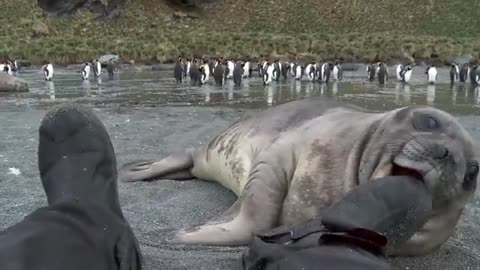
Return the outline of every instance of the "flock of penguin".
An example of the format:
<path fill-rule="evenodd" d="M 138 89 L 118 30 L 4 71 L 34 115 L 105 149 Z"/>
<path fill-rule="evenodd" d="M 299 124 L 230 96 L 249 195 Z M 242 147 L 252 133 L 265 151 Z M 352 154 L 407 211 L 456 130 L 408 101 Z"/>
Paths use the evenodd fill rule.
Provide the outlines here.
<path fill-rule="evenodd" d="M 472 65 L 472 67 L 467 63 L 462 64 L 460 68 L 456 63 L 452 63 L 450 67 L 450 82 L 454 84 L 457 80 L 465 84 L 468 78 L 473 85 L 480 85 L 480 73 L 477 68 L 477 65 Z M 372 64 L 367 65 L 366 71 L 367 73 L 367 77 L 370 81 L 374 81 L 376 74 L 380 84 L 384 84 L 388 77 L 388 70 L 384 64 L 380 62 L 376 67 Z M 407 83 L 411 80 L 413 71 L 412 67 L 409 65 L 397 64 L 395 71 L 397 80 L 402 82 Z M 425 71 L 427 78 L 427 83 L 434 84 L 437 80 L 438 76 L 438 72 L 434 64 L 429 65 Z"/>
<path fill-rule="evenodd" d="M 192 85 L 196 86 L 200 86 L 206 83 L 212 73 L 216 85 L 220 86 L 224 84 L 226 79 L 233 79 L 235 85 L 240 86 L 243 78 L 248 78 L 253 76 L 253 64 L 249 61 L 240 61 L 224 60 L 223 57 L 210 60 L 193 58 L 184 60 L 180 57 L 177 61 L 174 68 L 174 77 L 178 83 L 189 76 Z M 304 76 L 310 81 L 317 81 L 321 83 L 328 83 L 331 77 L 338 82 L 343 79 L 343 71 L 341 61 L 321 63 L 314 61 L 305 65 L 297 63 L 282 62 L 278 59 L 273 62 L 265 60 L 258 64 L 258 69 L 259 75 L 263 80 L 264 85 L 268 85 L 273 81 L 279 81 L 282 76 L 286 80 L 289 75 L 296 80 L 301 80 Z M 452 62 L 450 70 L 450 80 L 452 84 L 456 81 L 465 82 L 469 79 L 473 85 L 480 85 L 480 72 L 475 64 L 471 66 L 467 63 L 460 66 Z M 384 85 L 389 78 L 387 65 L 382 62 L 368 64 L 366 70 L 367 79 L 370 81 L 377 79 L 380 85 Z M 413 69 L 411 65 L 398 64 L 395 69 L 396 76 L 397 80 L 407 84 L 412 78 Z M 438 75 L 437 68 L 433 64 L 428 66 L 425 71 L 427 83 L 433 84 L 437 81 Z"/>
<path fill-rule="evenodd" d="M 200 60 L 196 58 L 186 59 L 178 58 L 174 68 L 174 77 L 177 82 L 181 82 L 189 75 L 192 85 L 200 86 L 206 83 L 212 74 L 216 85 L 224 85 L 226 79 L 233 79 L 235 85 L 240 86 L 243 78 L 249 78 L 253 76 L 253 64 L 249 61 L 241 61 L 225 60 L 221 57 L 219 58 L 214 58 L 209 61 L 203 58 Z M 268 85 L 273 81 L 278 81 L 283 77 L 286 81 L 289 76 L 297 80 L 301 80 L 304 77 L 313 82 L 328 83 L 331 77 L 337 81 L 343 80 L 343 71 L 341 61 L 321 63 L 314 61 L 305 65 L 293 62 L 283 62 L 277 59 L 276 61 L 265 60 L 257 64 L 258 68 L 259 77 L 263 79 L 264 85 Z M 480 85 L 480 71 L 475 63 L 472 65 L 465 63 L 460 66 L 452 62 L 450 69 L 450 83 L 457 81 L 464 83 L 468 80 L 474 85 Z M 368 81 L 373 81 L 377 79 L 379 84 L 383 85 L 389 78 L 388 69 L 386 65 L 381 62 L 367 64 L 366 73 Z M 82 80 L 88 80 L 93 70 L 94 78 L 100 77 L 102 66 L 98 59 L 93 59 L 93 65 L 88 62 L 84 63 L 81 72 Z M 397 80 L 407 84 L 412 78 L 413 69 L 410 65 L 398 64 L 395 70 Z M 19 69 L 17 61 L 5 60 L 0 65 L 0 70 L 11 75 Z M 436 82 L 438 77 L 438 71 L 434 64 L 428 66 L 425 72 L 428 84 L 432 84 Z M 42 68 L 44 75 L 45 81 L 51 81 L 54 74 L 54 66 L 47 61 Z M 109 76 L 113 78 L 114 68 L 114 64 L 110 61 L 106 67 Z"/>
<path fill-rule="evenodd" d="M 177 82 L 181 82 L 189 75 L 192 85 L 204 85 L 209 80 L 210 74 L 212 74 L 216 85 L 223 85 L 226 79 L 233 79 L 235 85 L 240 86 L 243 78 L 249 78 L 253 76 L 253 64 L 249 61 L 236 61 L 228 60 L 224 61 L 223 58 L 215 59 L 208 61 L 202 58 L 199 66 L 198 59 L 194 58 L 192 60 L 179 58 L 174 67 L 174 77 Z M 336 80 L 342 80 L 343 74 L 341 63 L 338 61 L 334 64 L 327 62 L 322 64 L 315 62 L 308 63 L 305 67 L 297 63 L 282 62 L 278 59 L 273 62 L 266 60 L 258 64 L 258 69 L 259 75 L 263 80 L 264 85 L 268 85 L 273 81 L 279 81 L 282 76 L 286 80 L 289 75 L 297 80 L 301 80 L 304 75 L 311 81 L 315 81 L 328 83 L 331 76 Z"/>
<path fill-rule="evenodd" d="M 101 75 L 102 67 L 101 63 L 98 59 L 94 59 L 91 64 L 88 62 L 84 63 L 81 72 L 81 76 L 83 80 L 88 80 L 90 76 L 92 69 L 93 65 L 93 72 L 95 78 L 97 78 Z M 0 72 L 2 71 L 8 74 L 12 75 L 19 70 L 19 66 L 16 60 L 12 61 L 10 60 L 6 60 L 0 64 Z M 43 74 L 46 81 L 52 81 L 54 73 L 54 68 L 52 64 L 47 61 L 42 67 Z M 114 66 L 112 62 L 108 62 L 106 68 L 108 73 L 110 77 L 113 77 L 114 71 Z"/>

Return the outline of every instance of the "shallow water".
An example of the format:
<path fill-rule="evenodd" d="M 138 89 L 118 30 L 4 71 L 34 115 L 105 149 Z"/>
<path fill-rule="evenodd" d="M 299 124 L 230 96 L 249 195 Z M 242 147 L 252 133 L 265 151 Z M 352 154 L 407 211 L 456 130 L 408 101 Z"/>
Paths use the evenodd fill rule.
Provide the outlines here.
<path fill-rule="evenodd" d="M 135 159 L 158 159 L 174 151 L 205 143 L 246 112 L 262 109 L 292 100 L 322 95 L 333 97 L 376 111 L 381 111 L 412 104 L 424 104 L 431 105 L 457 115 L 459 120 L 476 139 L 480 141 L 479 116 L 479 89 L 472 89 L 469 83 L 449 85 L 448 69 L 439 69 L 439 80 L 436 85 L 426 85 L 423 67 L 415 68 L 412 80 L 407 86 L 397 82 L 394 75 L 394 67 L 390 68 L 390 81 L 383 87 L 365 80 L 365 66 L 360 66 L 357 72 L 345 71 L 343 82 L 332 82 L 328 85 L 308 82 L 284 81 L 264 87 L 258 77 L 244 80 L 242 88 L 234 88 L 231 80 L 223 87 L 215 87 L 212 81 L 201 87 L 192 87 L 186 82 L 178 84 L 172 79 L 172 73 L 163 71 L 125 71 L 116 74 L 113 80 L 104 75 L 100 84 L 92 78 L 88 83 L 82 80 L 79 73 L 57 68 L 53 82 L 45 82 L 39 70 L 27 70 L 16 75 L 26 80 L 32 90 L 28 93 L 14 94 L 0 94 L 0 135 L 3 139 L 0 144 L 0 229 L 12 225 L 37 208 L 46 204 L 38 173 L 36 155 L 38 144 L 38 127 L 44 114 L 52 105 L 64 102 L 84 103 L 93 108 L 105 125 L 113 141 L 119 165 Z M 145 256 L 146 269 L 235 269 L 243 248 L 197 247 L 179 247 L 166 244 L 164 238 L 176 229 L 202 223 L 226 210 L 235 200 L 234 194 L 216 184 L 200 181 L 156 181 L 148 183 L 119 183 L 121 203 L 126 216 L 136 233 Z M 394 260 L 396 266 L 403 269 L 480 269 L 479 245 L 480 239 L 478 221 L 480 217 L 480 201 L 478 197 L 467 207 L 455 235 L 440 251 L 425 257 Z"/>
<path fill-rule="evenodd" d="M 166 71 L 128 71 L 116 74 L 113 80 L 103 76 L 99 81 L 91 77 L 89 81 L 83 81 L 79 73 L 62 69 L 57 70 L 53 82 L 46 82 L 42 79 L 43 74 L 38 71 L 32 70 L 21 72 L 17 76 L 28 81 L 31 92 L 22 94 L 2 94 L 0 104 L 22 106 L 39 106 L 71 100 L 77 102 L 99 104 L 112 104 L 110 103 L 150 106 L 180 105 L 189 106 L 222 106 L 248 108 L 263 108 L 297 99 L 307 98 L 313 96 L 326 96 L 335 97 L 374 110 L 386 110 L 411 104 L 421 104 L 430 105 L 457 114 L 467 115 L 480 113 L 480 87 L 472 88 L 469 83 L 464 84 L 458 83 L 451 85 L 449 81 L 449 69 L 439 68 L 439 79 L 435 85 L 427 85 L 423 67 L 416 67 L 411 81 L 406 85 L 395 80 L 394 67 L 390 67 L 390 79 L 385 86 L 380 86 L 376 81 L 370 82 L 365 79 L 364 65 L 359 65 L 358 71 L 344 71 L 344 79 L 340 82 L 331 81 L 328 85 L 310 82 L 304 77 L 301 82 L 291 79 L 274 82 L 268 86 L 263 85 L 257 74 L 252 78 L 243 80 L 242 87 L 234 87 L 232 80 L 228 80 L 223 87 L 214 86 L 212 77 L 208 84 L 200 87 L 191 87 L 188 81 L 178 84 L 171 78 L 173 73 Z"/>

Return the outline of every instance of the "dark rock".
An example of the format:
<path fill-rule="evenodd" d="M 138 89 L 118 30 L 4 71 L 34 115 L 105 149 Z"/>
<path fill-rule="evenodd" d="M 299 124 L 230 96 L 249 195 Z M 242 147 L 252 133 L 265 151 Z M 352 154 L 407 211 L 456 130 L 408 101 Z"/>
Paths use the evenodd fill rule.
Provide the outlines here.
<path fill-rule="evenodd" d="M 137 70 L 137 67 L 135 65 L 127 63 L 122 63 L 115 65 L 115 68 L 119 70 L 131 70 L 129 71 Z"/>
<path fill-rule="evenodd" d="M 120 59 L 119 55 L 111 54 L 107 54 L 99 57 L 98 59 L 102 65 L 106 65 L 111 59 L 114 62 L 118 62 Z"/>
<path fill-rule="evenodd" d="M 0 92 L 28 92 L 29 90 L 27 83 L 23 80 L 15 77 L 6 73 L 0 73 Z"/>
<path fill-rule="evenodd" d="M 73 65 L 68 65 L 66 69 L 70 71 L 79 71 L 83 70 L 83 68 L 84 64 L 71 64 Z"/>
<path fill-rule="evenodd" d="M 117 16 L 122 12 L 125 6 L 127 0 L 109 0 L 106 6 L 102 1 L 98 0 L 38 0 L 39 7 L 43 9 L 47 14 L 55 16 L 61 16 L 74 14 L 78 9 L 85 8 L 98 17 L 107 17 L 109 18 Z"/>
<path fill-rule="evenodd" d="M 154 64 L 156 65 L 152 65 L 152 70 L 159 71 L 166 71 L 173 70 L 174 66 L 174 64 Z"/>

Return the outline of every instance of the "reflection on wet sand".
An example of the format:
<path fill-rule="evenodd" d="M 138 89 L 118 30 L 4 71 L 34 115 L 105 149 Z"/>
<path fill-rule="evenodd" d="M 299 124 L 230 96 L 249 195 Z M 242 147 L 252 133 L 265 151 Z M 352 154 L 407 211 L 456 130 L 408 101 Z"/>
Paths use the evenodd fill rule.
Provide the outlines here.
<path fill-rule="evenodd" d="M 403 85 L 404 98 L 404 102 L 408 104 L 411 102 L 411 98 L 410 85 L 406 84 Z"/>
<path fill-rule="evenodd" d="M 454 85 L 452 88 L 452 104 L 454 105 L 456 104 L 457 94 L 458 89 L 457 85 Z"/>
<path fill-rule="evenodd" d="M 46 88 L 48 91 L 50 100 L 55 100 L 55 86 L 53 81 L 46 81 Z"/>
<path fill-rule="evenodd" d="M 396 105 L 400 105 L 401 103 L 400 99 L 401 95 L 400 83 L 396 83 L 395 86 L 395 103 Z"/>
<path fill-rule="evenodd" d="M 294 81 L 295 83 L 295 91 L 297 96 L 300 95 L 301 91 L 301 82 L 296 80 Z"/>
<path fill-rule="evenodd" d="M 338 93 L 338 83 L 336 80 L 334 83 L 333 81 L 332 87 L 332 91 L 333 95 L 337 95 Z"/>
<path fill-rule="evenodd" d="M 427 103 L 428 105 L 433 106 L 435 101 L 435 85 L 430 84 L 428 85 L 427 86 L 427 99 L 426 97 Z"/>
<path fill-rule="evenodd" d="M 210 86 L 208 86 L 203 89 L 203 90 L 205 94 L 204 94 L 205 96 L 205 100 L 204 98 L 205 103 L 209 103 L 211 99 L 210 95 L 211 91 Z"/>
<path fill-rule="evenodd" d="M 267 105 L 270 106 L 273 104 L 274 94 L 273 86 L 271 85 L 270 85 L 266 87 L 267 95 Z"/>

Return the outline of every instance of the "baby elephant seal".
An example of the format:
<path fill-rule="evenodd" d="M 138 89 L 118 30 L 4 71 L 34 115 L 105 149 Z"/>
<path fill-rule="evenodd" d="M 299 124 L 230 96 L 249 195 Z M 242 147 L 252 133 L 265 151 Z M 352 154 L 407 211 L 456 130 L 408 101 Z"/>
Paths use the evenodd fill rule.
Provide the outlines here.
<path fill-rule="evenodd" d="M 0 268 L 8 270 L 67 270 L 141 270 L 142 257 L 137 240 L 121 209 L 118 196 L 116 159 L 113 147 L 106 129 L 97 117 L 90 111 L 81 107 L 66 105 L 57 108 L 47 113 L 40 126 L 39 135 L 38 163 L 41 181 L 47 197 L 48 205 L 38 209 L 24 218 L 21 222 L 0 232 Z"/>
<path fill-rule="evenodd" d="M 295 269 L 309 270 L 318 269 L 319 264 L 324 269 L 349 270 L 373 269 L 378 270 L 393 270 L 392 266 L 387 262 L 388 249 L 402 243 L 415 233 L 431 215 L 432 205 L 432 197 L 424 183 L 412 177 L 406 176 L 387 176 L 364 184 L 355 188 L 345 196 L 324 211 L 322 218 L 315 218 L 305 223 L 292 226 L 282 226 L 256 236 L 241 260 L 244 270 Z"/>
<path fill-rule="evenodd" d="M 271 108 L 253 117 L 236 122 L 205 146 L 169 156 L 159 161 L 141 161 L 124 165 L 120 172 L 121 178 L 127 181 L 140 181 L 154 178 L 183 180 L 195 178 L 218 182 L 235 193 L 239 198 L 222 217 L 192 229 L 178 232 L 172 242 L 187 244 L 228 245 L 246 245 L 251 241 L 254 234 L 281 225 L 297 224 L 321 215 L 324 209 L 348 191 L 373 179 L 391 175 L 411 176 L 423 181 L 432 194 L 432 216 L 404 245 L 392 252 L 401 255 L 417 255 L 427 253 L 437 248 L 451 236 L 466 204 L 474 195 L 478 170 L 478 147 L 467 132 L 453 116 L 443 111 L 427 106 L 409 106 L 381 113 L 372 113 L 328 99 L 313 99 L 290 102 Z"/>

